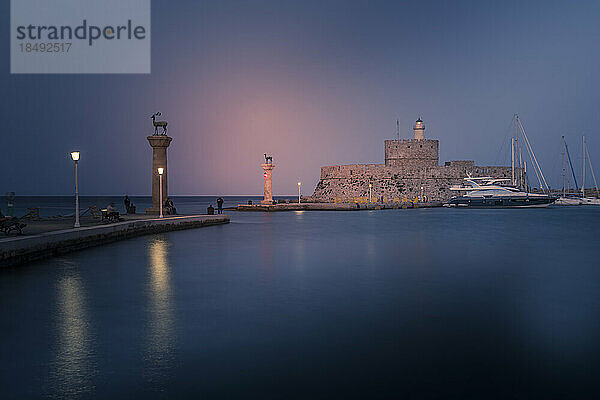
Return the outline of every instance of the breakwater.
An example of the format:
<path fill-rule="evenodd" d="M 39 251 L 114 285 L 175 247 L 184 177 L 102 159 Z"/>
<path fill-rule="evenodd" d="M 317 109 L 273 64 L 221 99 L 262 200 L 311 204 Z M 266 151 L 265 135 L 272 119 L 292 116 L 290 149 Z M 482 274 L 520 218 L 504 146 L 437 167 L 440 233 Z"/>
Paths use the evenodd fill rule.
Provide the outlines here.
<path fill-rule="evenodd" d="M 230 223 L 229 215 L 191 215 L 162 218 L 150 218 L 131 220 L 103 225 L 99 225 L 74 229 L 65 229 L 41 233 L 37 235 L 9 237 L 0 239 L 0 267 L 15 266 L 35 260 L 62 254 L 85 248 L 127 239 L 142 235 L 203 227 L 207 226 Z"/>
<path fill-rule="evenodd" d="M 237 208 L 229 208 L 238 211 L 265 211 L 269 212 L 284 211 L 352 211 L 369 210 L 417 208 L 441 207 L 443 202 L 423 202 L 419 203 L 407 202 L 405 203 L 386 203 L 382 204 L 378 203 L 287 203 L 268 205 L 259 204 L 247 205 L 238 205 Z"/>

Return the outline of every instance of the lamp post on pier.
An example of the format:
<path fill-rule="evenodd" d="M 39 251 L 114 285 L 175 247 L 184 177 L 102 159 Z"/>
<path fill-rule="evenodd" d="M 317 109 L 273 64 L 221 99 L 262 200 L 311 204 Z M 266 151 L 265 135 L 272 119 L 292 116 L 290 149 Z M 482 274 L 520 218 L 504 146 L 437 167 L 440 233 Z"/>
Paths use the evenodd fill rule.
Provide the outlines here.
<path fill-rule="evenodd" d="M 369 203 L 372 203 L 372 183 L 369 183 Z"/>
<path fill-rule="evenodd" d="M 75 151 L 71 152 L 71 157 L 74 162 L 75 166 L 75 219 L 74 228 L 79 228 L 80 226 L 79 215 L 79 205 L 78 182 L 78 163 L 80 156 L 80 152 L 78 151 Z"/>
<path fill-rule="evenodd" d="M 300 205 L 301 201 L 301 182 L 298 182 L 298 202 Z"/>
<path fill-rule="evenodd" d="M 160 205 L 159 210 L 159 218 L 163 218 L 163 192 L 162 187 L 163 189 L 162 183 L 164 168 L 160 167 L 158 168 L 159 180 L 159 188 L 160 186 L 159 195 L 159 199 Z"/>

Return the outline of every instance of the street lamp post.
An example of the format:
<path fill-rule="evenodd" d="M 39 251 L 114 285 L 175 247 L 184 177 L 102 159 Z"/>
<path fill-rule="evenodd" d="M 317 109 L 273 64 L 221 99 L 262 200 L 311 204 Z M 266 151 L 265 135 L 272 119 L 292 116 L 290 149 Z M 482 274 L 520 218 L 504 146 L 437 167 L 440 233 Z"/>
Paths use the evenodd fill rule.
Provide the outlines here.
<path fill-rule="evenodd" d="M 372 183 L 369 183 L 369 203 L 372 203 Z"/>
<path fill-rule="evenodd" d="M 298 202 L 300 205 L 301 201 L 301 182 L 298 182 Z"/>
<path fill-rule="evenodd" d="M 425 201 L 424 200 L 424 188 L 425 187 L 421 186 L 421 202 Z"/>
<path fill-rule="evenodd" d="M 78 163 L 80 156 L 80 155 L 79 151 L 74 151 L 70 153 L 73 161 L 74 161 L 75 167 L 75 219 L 74 228 L 79 228 L 80 226 L 79 215 L 79 206 L 78 183 Z"/>
<path fill-rule="evenodd" d="M 163 194 L 163 187 L 162 182 L 163 178 L 164 168 L 160 167 L 158 168 L 159 180 L 159 193 L 160 213 L 159 218 L 163 218 L 163 198 L 162 200 Z"/>

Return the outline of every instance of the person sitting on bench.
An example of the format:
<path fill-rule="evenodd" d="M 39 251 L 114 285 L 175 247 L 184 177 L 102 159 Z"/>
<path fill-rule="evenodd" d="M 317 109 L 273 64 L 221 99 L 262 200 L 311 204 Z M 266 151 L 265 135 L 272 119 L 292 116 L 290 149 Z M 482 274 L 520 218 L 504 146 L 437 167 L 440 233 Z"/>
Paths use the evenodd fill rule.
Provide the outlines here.
<path fill-rule="evenodd" d="M 109 221 L 114 220 L 118 221 L 119 219 L 119 213 L 116 208 L 114 202 L 112 202 L 107 206 L 106 210 L 106 214 L 105 219 Z"/>

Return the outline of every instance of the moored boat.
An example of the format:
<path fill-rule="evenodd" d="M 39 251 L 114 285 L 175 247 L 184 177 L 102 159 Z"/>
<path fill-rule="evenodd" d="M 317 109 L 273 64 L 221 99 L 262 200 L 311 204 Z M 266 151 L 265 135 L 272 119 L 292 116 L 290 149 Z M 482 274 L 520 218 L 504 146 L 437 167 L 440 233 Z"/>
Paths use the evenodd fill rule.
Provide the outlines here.
<path fill-rule="evenodd" d="M 559 196 L 554 203 L 554 205 L 565 206 L 577 206 L 582 205 L 582 203 L 581 198 L 577 197 Z"/>
<path fill-rule="evenodd" d="M 571 171 L 576 190 L 577 190 L 577 181 L 571 159 L 565 136 L 562 136 L 561 140 L 562 142 L 562 195 L 558 197 L 554 203 L 554 205 L 561 206 L 578 206 L 582 204 L 580 197 L 568 194 L 568 185 L 567 170 L 566 166 L 567 164 L 567 160 Z"/>
<path fill-rule="evenodd" d="M 584 197 L 579 199 L 581 205 L 600 205 L 600 200 L 599 198 L 589 197 Z"/>
<path fill-rule="evenodd" d="M 589 154 L 586 144 L 585 140 L 585 136 L 582 136 L 582 153 L 583 157 L 582 166 L 582 170 L 581 205 L 600 205 L 600 199 L 596 197 L 586 197 L 585 181 L 586 175 L 586 159 L 588 162 L 589 168 L 593 178 L 595 186 L 597 197 L 599 193 L 598 186 Z"/>
<path fill-rule="evenodd" d="M 464 180 L 468 183 L 468 186 L 453 186 L 449 190 L 458 191 L 466 191 L 466 194 L 454 197 L 447 202 L 446 207 L 494 208 L 523 208 L 546 207 L 554 202 L 557 199 L 551 195 L 525 192 L 514 187 L 499 185 L 505 181 L 509 181 L 509 179 L 497 179 L 490 177 L 468 177 Z"/>

